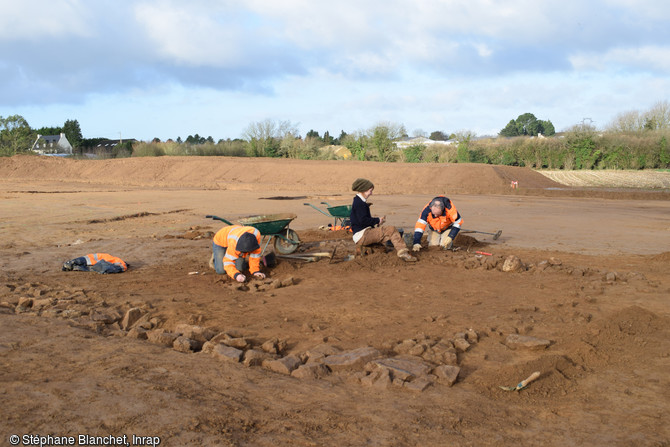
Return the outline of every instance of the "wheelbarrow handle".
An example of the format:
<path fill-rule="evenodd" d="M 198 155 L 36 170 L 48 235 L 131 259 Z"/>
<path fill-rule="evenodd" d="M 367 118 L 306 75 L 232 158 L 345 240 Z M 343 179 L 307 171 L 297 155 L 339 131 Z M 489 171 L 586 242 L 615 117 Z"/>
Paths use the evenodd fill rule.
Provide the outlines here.
<path fill-rule="evenodd" d="M 218 220 L 223 222 L 229 225 L 234 225 L 233 223 L 224 218 L 213 215 L 207 215 L 204 217 L 209 218 L 210 218 L 214 220 Z"/>
<path fill-rule="evenodd" d="M 333 217 L 331 215 L 325 212 L 319 208 L 314 205 L 310 203 L 304 203 L 305 206 L 309 206 L 313 208 L 323 214 L 329 217 Z"/>

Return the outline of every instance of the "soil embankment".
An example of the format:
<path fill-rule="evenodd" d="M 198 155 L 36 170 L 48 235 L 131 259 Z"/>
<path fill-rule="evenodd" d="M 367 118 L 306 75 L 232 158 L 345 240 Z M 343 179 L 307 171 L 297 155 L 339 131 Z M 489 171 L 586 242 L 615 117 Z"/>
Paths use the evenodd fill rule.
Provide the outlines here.
<path fill-rule="evenodd" d="M 19 156 L 0 160 L 0 177 L 6 180 L 21 180 L 54 181 L 104 185 L 123 185 L 140 187 L 191 188 L 262 191 L 285 188 L 300 191 L 321 191 L 325 193 L 347 190 L 356 177 L 372 178 L 378 190 L 383 190 L 385 194 L 424 194 L 426 189 L 454 193 L 472 193 L 493 194 L 510 192 L 510 180 L 517 180 L 522 189 L 543 189 L 562 186 L 557 183 L 529 169 L 524 168 L 475 164 L 417 164 L 344 161 L 318 161 L 283 159 L 214 157 L 167 157 L 102 160 L 78 160 L 44 157 Z"/>

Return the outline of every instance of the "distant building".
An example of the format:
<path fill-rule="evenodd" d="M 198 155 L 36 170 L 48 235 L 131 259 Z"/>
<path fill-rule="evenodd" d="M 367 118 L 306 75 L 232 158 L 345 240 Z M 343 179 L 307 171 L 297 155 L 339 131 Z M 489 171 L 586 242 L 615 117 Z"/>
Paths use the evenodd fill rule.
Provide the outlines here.
<path fill-rule="evenodd" d="M 42 155 L 72 155 L 73 149 L 65 134 L 63 132 L 58 135 L 38 135 L 31 149 L 33 151 Z"/>
<path fill-rule="evenodd" d="M 108 139 L 101 140 L 92 146 L 85 148 L 84 155 L 90 157 L 115 155 L 120 149 L 131 151 L 133 144 L 137 143 L 137 139 L 130 139 L 118 139 L 114 140 Z"/>
<path fill-rule="evenodd" d="M 412 146 L 425 145 L 423 146 L 440 145 L 448 145 L 453 144 L 456 140 L 438 141 L 434 140 L 424 137 L 416 137 L 412 138 L 406 137 L 395 142 L 398 149 L 404 149 Z"/>

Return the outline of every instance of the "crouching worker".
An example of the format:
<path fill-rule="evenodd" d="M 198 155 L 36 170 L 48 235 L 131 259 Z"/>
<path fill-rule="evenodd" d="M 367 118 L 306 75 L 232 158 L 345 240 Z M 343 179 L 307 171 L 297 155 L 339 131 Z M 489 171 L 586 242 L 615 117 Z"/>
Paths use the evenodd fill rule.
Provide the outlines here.
<path fill-rule="evenodd" d="M 460 230 L 462 223 L 462 219 L 451 200 L 444 196 L 437 196 L 428 203 L 423 209 L 419 218 L 416 222 L 412 250 L 416 252 L 421 249 L 421 239 L 425 231 L 427 231 L 428 246 L 440 246 L 444 249 L 452 249 L 453 241 Z"/>
<path fill-rule="evenodd" d="M 260 271 L 261 255 L 260 241 L 262 236 L 257 228 L 246 226 L 234 225 L 221 228 L 214 236 L 212 245 L 214 269 L 219 274 L 226 274 L 237 281 L 242 282 L 246 282 L 246 277 L 241 271 L 247 270 L 246 259 L 248 256 L 248 269 L 251 275 L 262 280 L 266 275 Z"/>
<path fill-rule="evenodd" d="M 351 228 L 354 242 L 360 247 L 378 243 L 384 243 L 391 241 L 399 257 L 405 261 L 412 262 L 417 260 L 415 257 L 411 256 L 407 247 L 401 236 L 394 226 L 383 226 L 385 220 L 385 216 L 380 218 L 371 216 L 370 206 L 367 202 L 368 198 L 373 194 L 374 186 L 370 180 L 359 178 L 352 183 L 352 190 L 359 193 L 354 197 L 350 216 Z"/>

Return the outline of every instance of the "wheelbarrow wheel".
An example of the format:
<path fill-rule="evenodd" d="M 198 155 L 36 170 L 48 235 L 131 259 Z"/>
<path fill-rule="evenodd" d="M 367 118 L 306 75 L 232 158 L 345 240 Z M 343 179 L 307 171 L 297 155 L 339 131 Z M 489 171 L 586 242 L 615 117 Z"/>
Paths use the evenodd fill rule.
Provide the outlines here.
<path fill-rule="evenodd" d="M 284 240 L 283 238 L 279 237 L 275 237 L 274 247 L 277 252 L 284 255 L 290 254 L 297 250 L 300 240 L 297 233 L 293 229 L 289 229 L 285 232 L 282 231 L 281 235 L 288 240 Z"/>

